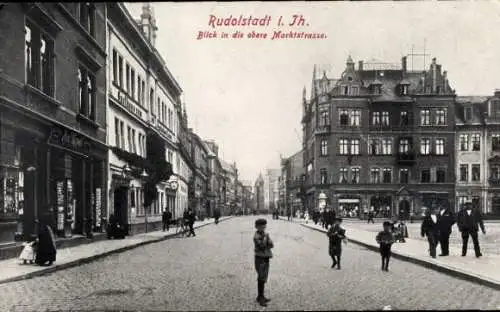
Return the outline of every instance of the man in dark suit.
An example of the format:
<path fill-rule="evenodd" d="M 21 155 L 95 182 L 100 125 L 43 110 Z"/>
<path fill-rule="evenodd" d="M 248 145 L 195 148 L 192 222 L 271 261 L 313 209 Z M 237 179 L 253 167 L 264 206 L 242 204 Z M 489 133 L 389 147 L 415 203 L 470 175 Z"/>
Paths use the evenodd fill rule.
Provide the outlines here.
<path fill-rule="evenodd" d="M 169 231 L 171 219 L 172 219 L 172 213 L 170 212 L 171 211 L 167 209 L 163 212 L 162 217 L 163 226 L 163 230 L 164 232 L 166 228 L 168 232 Z"/>
<path fill-rule="evenodd" d="M 462 237 L 462 256 L 466 256 L 469 237 L 470 235 L 472 238 L 476 257 L 478 258 L 482 256 L 480 249 L 478 238 L 478 232 L 480 227 L 483 234 L 486 234 L 484 225 L 481 214 L 477 209 L 473 209 L 471 200 L 469 200 L 464 204 L 464 208 L 459 212 L 458 216 L 458 220 L 457 224 L 461 233 Z"/>
<path fill-rule="evenodd" d="M 439 230 L 439 241 L 441 248 L 441 252 L 440 256 L 449 256 L 449 238 L 452 232 L 452 226 L 455 224 L 456 220 L 454 213 L 447 207 L 441 206 L 440 211 L 438 215 L 438 222 L 437 222 Z"/>
<path fill-rule="evenodd" d="M 436 248 L 439 241 L 439 231 L 438 224 L 437 209 L 433 208 L 430 213 L 425 216 L 421 225 L 421 236 L 423 237 L 427 236 L 428 241 L 429 245 L 429 250 L 431 258 L 436 258 Z"/>

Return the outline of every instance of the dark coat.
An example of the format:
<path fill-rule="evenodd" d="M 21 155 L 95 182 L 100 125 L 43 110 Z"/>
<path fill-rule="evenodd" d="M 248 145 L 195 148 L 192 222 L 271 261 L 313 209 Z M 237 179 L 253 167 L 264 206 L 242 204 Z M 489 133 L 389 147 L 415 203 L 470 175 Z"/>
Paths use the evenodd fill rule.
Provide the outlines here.
<path fill-rule="evenodd" d="M 38 238 L 36 258 L 35 263 L 42 265 L 48 262 L 54 262 L 56 259 L 56 251 L 55 238 L 52 230 L 50 226 L 41 224 L 38 233 Z"/>
<path fill-rule="evenodd" d="M 172 217 L 172 213 L 169 211 L 164 211 L 162 215 L 162 219 L 163 223 L 166 223 L 170 221 Z"/>
<path fill-rule="evenodd" d="M 431 235 L 435 237 L 436 237 L 440 234 L 439 233 L 438 221 L 436 217 L 436 223 L 434 223 L 431 217 L 431 215 L 426 215 L 423 220 L 421 226 L 421 235 L 430 237 Z"/>
<path fill-rule="evenodd" d="M 463 210 L 462 210 L 458 213 L 457 224 L 460 231 L 460 232 L 469 231 L 473 231 L 477 232 L 479 230 L 479 226 L 484 233 L 485 231 L 484 225 L 481 214 L 478 210 L 474 209 L 472 209 L 470 217 L 467 212 L 464 208 Z"/>
<path fill-rule="evenodd" d="M 441 234 L 446 235 L 450 235 L 452 231 L 452 227 L 456 222 L 456 218 L 453 212 L 448 209 L 445 209 L 443 214 L 441 216 L 441 212 L 438 213 L 438 226 L 440 233 Z"/>
<path fill-rule="evenodd" d="M 186 211 L 184 214 L 184 218 L 186 223 L 189 224 L 194 224 L 196 219 L 194 212 L 192 212 Z"/>
<path fill-rule="evenodd" d="M 341 246 L 342 241 L 346 238 L 345 235 L 345 229 L 341 228 L 340 225 L 334 225 L 328 230 L 327 235 L 329 238 L 329 254 L 332 255 L 338 255 L 341 253 L 342 245 Z"/>

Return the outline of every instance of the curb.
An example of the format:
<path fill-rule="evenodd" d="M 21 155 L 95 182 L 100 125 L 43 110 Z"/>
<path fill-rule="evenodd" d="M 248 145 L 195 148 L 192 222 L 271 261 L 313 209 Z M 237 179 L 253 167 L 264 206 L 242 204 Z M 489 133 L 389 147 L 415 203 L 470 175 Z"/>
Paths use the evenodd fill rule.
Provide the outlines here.
<path fill-rule="evenodd" d="M 457 278 L 494 289 L 496 290 L 500 290 L 500 283 L 492 280 L 488 280 L 487 278 L 460 271 L 456 269 L 413 257 L 405 255 L 401 253 L 396 251 L 392 251 L 391 257 L 425 267 L 448 275 Z M 378 246 L 371 245 L 351 238 L 347 238 L 349 242 L 362 246 L 372 251 L 378 252 L 379 250 Z M 300 224 L 300 225 L 309 229 L 317 231 L 322 233 L 326 233 L 326 230 L 314 228 L 304 224 Z"/>
<path fill-rule="evenodd" d="M 162 237 L 152 239 L 126 246 L 122 247 L 99 254 L 84 258 L 79 259 L 66 263 L 49 267 L 48 268 L 18 276 L 2 280 L 0 280 L 0 285 L 7 283 L 24 280 L 52 273 L 58 271 L 82 265 L 113 254 L 119 253 L 150 244 L 156 243 L 174 238 L 180 236 L 184 232 L 175 233 L 167 234 Z M 208 225 L 214 224 L 214 222 L 210 222 L 195 227 L 193 228 L 198 229 L 204 227 Z M 219 223 L 224 221 L 229 220 L 234 216 L 230 216 L 224 219 L 219 219 Z"/>

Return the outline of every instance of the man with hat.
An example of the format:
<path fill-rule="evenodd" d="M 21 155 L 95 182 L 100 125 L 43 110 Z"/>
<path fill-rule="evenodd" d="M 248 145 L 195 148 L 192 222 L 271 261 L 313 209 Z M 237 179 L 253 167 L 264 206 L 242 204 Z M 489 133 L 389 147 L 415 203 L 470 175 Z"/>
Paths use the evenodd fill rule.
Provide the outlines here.
<path fill-rule="evenodd" d="M 462 237 L 462 256 L 466 256 L 469 237 L 470 235 L 472 238 L 476 257 L 478 258 L 482 256 L 480 249 L 478 238 L 478 232 L 480 227 L 483 234 L 486 234 L 484 224 L 481 215 L 479 211 L 473 208 L 472 201 L 468 199 L 464 204 L 464 208 L 459 212 L 458 216 L 458 220 L 457 224 Z"/>
<path fill-rule="evenodd" d="M 455 224 L 456 220 L 454 213 L 448 208 L 443 205 L 440 205 L 440 210 L 438 214 L 439 241 L 441 248 L 441 252 L 440 256 L 449 256 L 449 238 L 451 234 L 452 230 L 452 226 Z"/>
<path fill-rule="evenodd" d="M 265 283 L 267 282 L 269 270 L 269 260 L 273 256 L 271 250 L 274 246 L 273 242 L 270 237 L 268 233 L 265 232 L 267 223 L 266 219 L 259 219 L 255 221 L 255 225 L 256 231 L 253 240 L 254 240 L 255 262 L 255 268 L 257 272 L 258 278 L 258 295 L 256 301 L 262 306 L 266 306 L 270 299 L 267 299 L 264 295 Z"/>
<path fill-rule="evenodd" d="M 439 241 L 439 230 L 437 222 L 438 222 L 437 211 L 437 207 L 431 208 L 429 213 L 427 213 L 422 222 L 421 227 L 421 236 L 423 237 L 427 236 L 429 247 L 430 256 L 433 258 L 436 258 L 436 248 Z"/>

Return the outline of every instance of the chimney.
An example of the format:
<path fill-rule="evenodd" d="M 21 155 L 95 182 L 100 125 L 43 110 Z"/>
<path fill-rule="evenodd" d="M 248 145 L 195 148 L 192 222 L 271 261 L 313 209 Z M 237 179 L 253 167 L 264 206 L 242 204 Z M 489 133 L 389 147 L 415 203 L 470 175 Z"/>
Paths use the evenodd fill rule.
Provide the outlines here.
<path fill-rule="evenodd" d="M 443 80 L 444 88 L 443 92 L 446 93 L 448 92 L 448 84 L 447 71 L 445 71 L 447 70 L 443 71 Z"/>
<path fill-rule="evenodd" d="M 434 58 L 433 57 L 431 66 L 432 74 L 432 93 L 434 93 L 436 92 L 437 78 L 437 73 L 436 58 Z"/>
<path fill-rule="evenodd" d="M 363 71 L 363 60 L 360 60 L 358 63 L 358 71 Z"/>
<path fill-rule="evenodd" d="M 403 56 L 402 59 L 402 70 L 403 76 L 405 76 L 407 72 L 407 56 Z"/>

